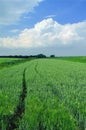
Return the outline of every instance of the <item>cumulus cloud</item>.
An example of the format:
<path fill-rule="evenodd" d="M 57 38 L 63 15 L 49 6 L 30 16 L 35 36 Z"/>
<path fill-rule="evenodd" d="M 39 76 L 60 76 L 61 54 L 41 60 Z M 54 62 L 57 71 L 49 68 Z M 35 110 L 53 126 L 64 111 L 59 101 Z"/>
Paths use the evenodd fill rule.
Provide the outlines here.
<path fill-rule="evenodd" d="M 0 24 L 4 25 L 13 24 L 20 20 L 20 19 L 22 15 L 22 14 L 30 12 L 32 12 L 35 6 L 36 6 L 41 2 L 44 0 L 0 0 Z"/>
<path fill-rule="evenodd" d="M 36 24 L 35 25 L 33 28 L 29 29 L 27 28 L 20 32 L 20 34 L 16 37 L 13 38 L 9 37 L 0 38 L 0 45 L 1 47 L 14 48 L 35 48 L 42 47 L 59 46 L 76 45 L 80 46 L 84 44 L 85 44 L 86 40 L 86 21 L 81 22 L 73 24 L 66 24 L 64 25 L 60 24 L 52 19 L 53 18 L 47 18 L 49 19 L 45 19 L 40 22 Z"/>

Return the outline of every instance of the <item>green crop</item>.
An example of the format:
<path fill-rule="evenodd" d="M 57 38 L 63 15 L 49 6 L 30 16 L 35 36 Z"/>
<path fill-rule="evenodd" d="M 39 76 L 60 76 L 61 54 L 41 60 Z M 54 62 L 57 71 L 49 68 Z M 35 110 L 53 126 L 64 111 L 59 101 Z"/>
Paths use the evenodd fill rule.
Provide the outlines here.
<path fill-rule="evenodd" d="M 22 64 L 7 68 L 4 68 L 4 69 L 0 71 L 0 113 L 1 122 L 0 123 L 2 130 L 15 130 L 68 130 L 85 130 L 86 128 L 86 65 L 83 63 L 78 63 L 55 59 L 37 59 Z"/>

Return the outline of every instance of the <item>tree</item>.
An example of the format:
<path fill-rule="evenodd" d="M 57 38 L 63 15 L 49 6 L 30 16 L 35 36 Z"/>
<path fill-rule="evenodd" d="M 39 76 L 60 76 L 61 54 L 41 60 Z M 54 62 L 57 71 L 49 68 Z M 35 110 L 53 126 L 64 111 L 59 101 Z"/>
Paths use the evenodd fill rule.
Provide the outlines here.
<path fill-rule="evenodd" d="M 51 58 L 54 58 L 56 56 L 54 55 L 50 55 Z"/>
<path fill-rule="evenodd" d="M 40 58 L 46 58 L 46 55 L 42 54 L 39 54 L 35 57 Z"/>

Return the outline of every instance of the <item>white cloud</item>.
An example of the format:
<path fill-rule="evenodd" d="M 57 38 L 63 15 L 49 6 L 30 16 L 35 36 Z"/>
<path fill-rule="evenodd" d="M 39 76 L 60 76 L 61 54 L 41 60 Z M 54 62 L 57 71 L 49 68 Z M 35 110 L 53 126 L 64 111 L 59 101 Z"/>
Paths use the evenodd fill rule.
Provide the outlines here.
<path fill-rule="evenodd" d="M 45 17 L 46 18 L 53 18 L 57 16 L 53 14 L 52 14 Z"/>
<path fill-rule="evenodd" d="M 33 28 L 29 29 L 27 28 L 20 32 L 20 33 L 17 37 L 13 38 L 9 37 L 5 38 L 0 38 L 0 45 L 1 47 L 16 48 L 31 48 L 44 47 L 55 46 L 59 46 L 74 45 L 83 46 L 84 43 L 85 45 L 86 39 L 86 21 L 81 22 L 73 24 L 68 24 L 62 25 L 55 21 L 51 18 L 47 18 L 49 19 L 44 19 L 44 20 L 36 24 L 35 25 Z"/>
<path fill-rule="evenodd" d="M 12 29 L 14 30 L 10 30 L 10 32 L 15 33 L 19 32 L 19 29 Z"/>
<path fill-rule="evenodd" d="M 35 6 L 36 6 L 42 1 L 44 0 L 0 0 L 0 24 L 4 25 L 13 24 L 19 21 L 22 15 L 22 14 L 32 12 L 33 11 Z"/>

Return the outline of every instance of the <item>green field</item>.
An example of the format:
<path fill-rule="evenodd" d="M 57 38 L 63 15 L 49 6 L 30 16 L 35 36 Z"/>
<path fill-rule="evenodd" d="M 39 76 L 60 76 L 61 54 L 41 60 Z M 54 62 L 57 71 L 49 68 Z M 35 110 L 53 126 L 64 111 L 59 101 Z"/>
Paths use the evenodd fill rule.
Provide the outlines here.
<path fill-rule="evenodd" d="M 76 60 L 75 59 L 71 61 L 71 57 L 70 60 L 66 59 L 67 58 L 62 59 L 56 58 L 50 59 L 45 58 L 43 59 L 37 59 L 25 62 L 26 60 L 24 62 L 20 62 L 16 64 L 12 64 L 7 67 L 5 63 L 5 59 L 0 59 L 0 63 L 1 65 L 3 60 L 4 66 L 5 67 L 2 66 L 0 70 L 0 130 L 86 130 L 86 63 L 72 62 Z M 13 62 L 13 59 L 8 59 L 7 63 L 8 62 Z M 77 60 L 82 61 L 81 57 Z"/>
<path fill-rule="evenodd" d="M 59 57 L 59 59 L 68 61 L 75 62 L 86 63 L 86 56 L 72 56 L 70 57 Z"/>
<path fill-rule="evenodd" d="M 10 67 L 14 65 L 17 65 L 26 61 L 29 61 L 33 59 L 34 58 L 30 59 L 32 58 L 27 59 L 29 58 L 0 58 L 0 69 Z"/>

